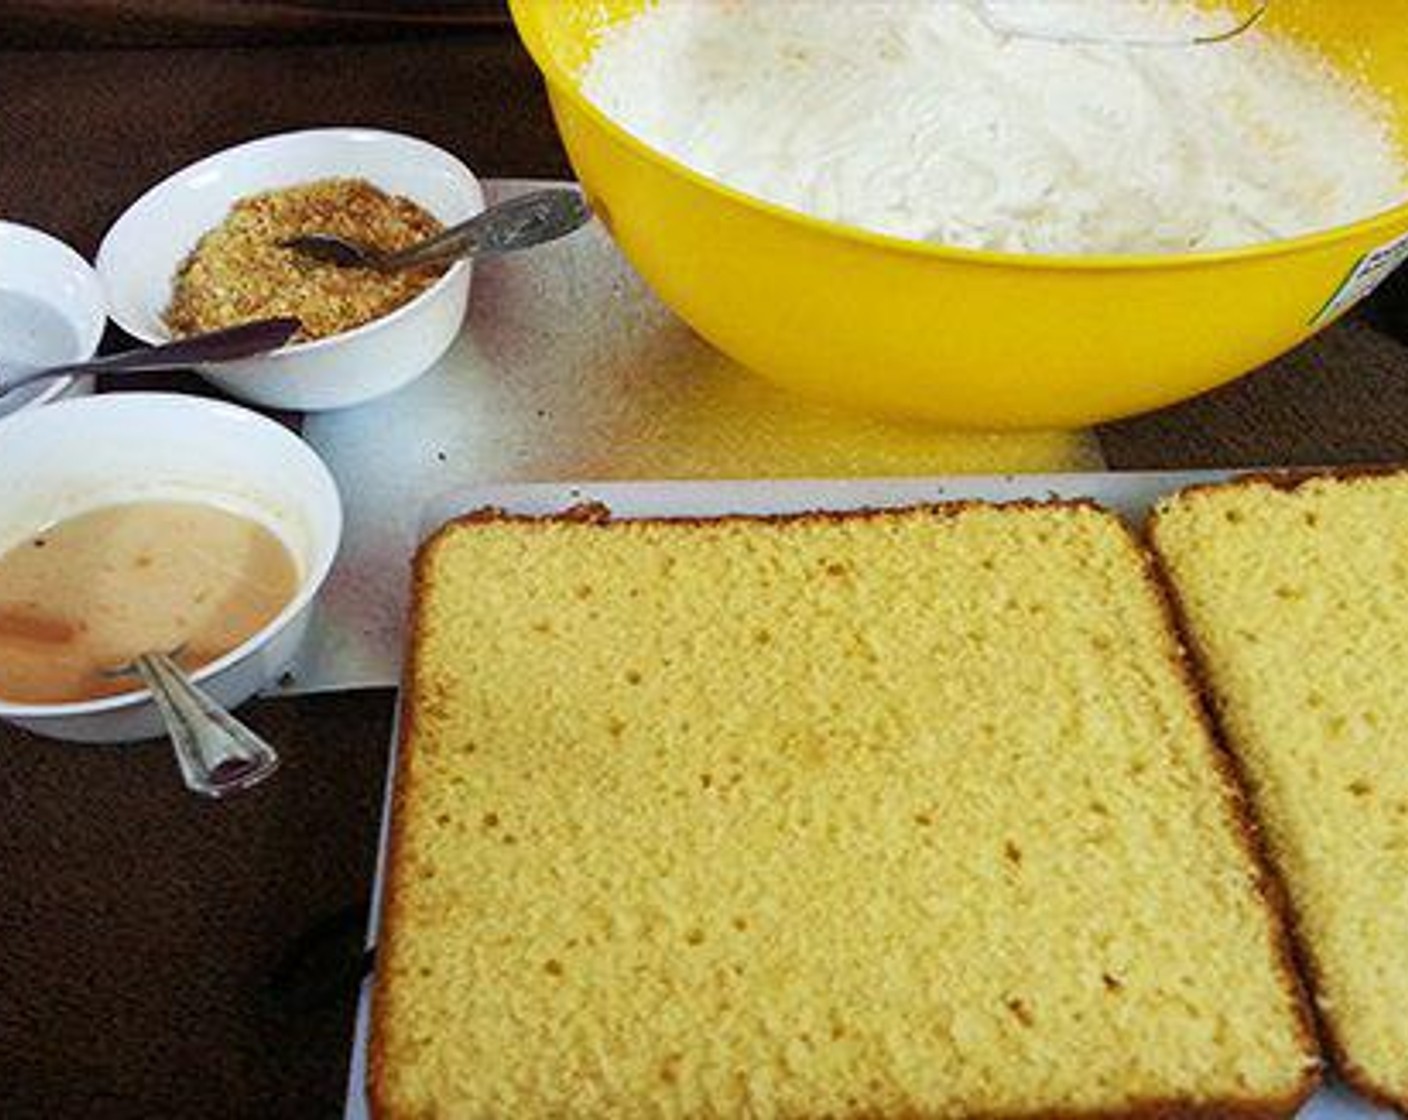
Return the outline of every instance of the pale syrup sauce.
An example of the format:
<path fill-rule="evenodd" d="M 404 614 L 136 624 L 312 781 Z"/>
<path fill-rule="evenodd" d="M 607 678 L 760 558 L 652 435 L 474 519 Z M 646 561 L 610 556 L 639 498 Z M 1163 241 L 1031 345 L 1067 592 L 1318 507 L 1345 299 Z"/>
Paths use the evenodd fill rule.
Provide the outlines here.
<path fill-rule="evenodd" d="M 59 703 L 85 700 L 135 690 L 141 682 L 129 677 L 113 678 L 104 671 L 127 664 L 141 652 L 183 650 L 177 660 L 192 670 L 233 650 L 272 621 L 297 594 L 300 570 L 289 550 L 271 530 L 253 520 L 210 505 L 163 501 L 126 503 L 103 508 L 54 524 L 0 556 L 0 699 L 20 703 Z"/>

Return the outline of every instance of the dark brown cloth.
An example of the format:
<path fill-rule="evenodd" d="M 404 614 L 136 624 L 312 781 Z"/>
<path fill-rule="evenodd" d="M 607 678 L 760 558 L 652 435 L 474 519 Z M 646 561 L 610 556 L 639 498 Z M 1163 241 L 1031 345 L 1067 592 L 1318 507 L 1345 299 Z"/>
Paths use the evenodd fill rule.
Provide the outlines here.
<path fill-rule="evenodd" d="M 284 753 L 285 767 L 271 784 L 225 806 L 200 803 L 182 791 L 165 745 L 91 749 L 51 744 L 0 728 L 0 1117 L 319 1117 L 339 1110 L 350 1043 L 352 1002 L 346 996 L 300 1012 L 270 998 L 269 980 L 292 941 L 316 923 L 367 901 L 393 702 L 387 692 L 254 703 L 246 715 Z M 389 43 L 244 49 L 0 52 L 0 215 L 43 226 L 91 254 L 105 226 L 146 186 L 196 157 L 243 139 L 289 128 L 339 123 L 379 125 L 423 136 L 456 152 L 484 176 L 561 176 L 567 171 L 532 66 L 508 36 L 484 34 Z M 1408 351 L 1359 321 L 1336 329 L 1270 369 L 1199 401 L 1102 430 L 1110 465 L 1141 468 L 1408 459 Z"/>
<path fill-rule="evenodd" d="M 473 27 L 502 27 L 509 21 L 505 0 L 6 0 L 0 24 L 0 45 L 51 49 L 56 47 L 216 45 L 326 41 L 331 36 L 343 42 L 351 38 L 414 37 Z"/>
<path fill-rule="evenodd" d="M 281 750 L 282 768 L 268 783 L 224 804 L 201 802 L 181 787 L 168 746 L 78 748 L 0 731 L 0 1117 L 315 1117 L 336 1114 L 350 1045 L 351 998 L 335 999 L 319 1010 L 299 1011 L 279 1003 L 269 986 L 291 942 L 311 924 L 364 900 L 373 869 L 391 712 L 389 694 L 371 693 L 253 704 L 241 715 Z"/>
<path fill-rule="evenodd" d="M 410 133 L 451 150 L 483 177 L 569 175 L 533 65 L 509 34 L 486 32 L 407 42 L 311 46 L 89 51 L 0 51 L 0 216 L 46 228 L 91 256 L 108 225 L 146 188 L 188 163 L 227 146 L 270 133 L 309 127 L 363 125 Z"/>

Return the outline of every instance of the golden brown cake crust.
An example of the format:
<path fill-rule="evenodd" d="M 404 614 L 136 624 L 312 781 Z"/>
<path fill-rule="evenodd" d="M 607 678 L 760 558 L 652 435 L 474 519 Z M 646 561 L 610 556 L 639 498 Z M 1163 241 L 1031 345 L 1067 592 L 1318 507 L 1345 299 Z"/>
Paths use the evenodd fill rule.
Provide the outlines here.
<path fill-rule="evenodd" d="M 1214 715 L 1213 694 L 1208 689 L 1196 650 L 1181 624 L 1182 617 L 1176 590 L 1151 550 L 1147 549 L 1133 530 L 1128 530 L 1131 544 L 1141 556 L 1147 581 L 1160 603 L 1170 632 L 1180 640 L 1174 666 L 1189 693 L 1195 698 L 1198 713 L 1214 751 L 1211 761 L 1221 777 L 1225 796 L 1246 854 L 1257 872 L 1257 889 L 1277 919 L 1274 923 L 1278 966 L 1288 993 L 1293 991 L 1301 1035 L 1307 1050 L 1320 1050 L 1315 1014 L 1298 963 L 1295 917 L 1284 884 L 1271 859 L 1265 839 L 1250 802 L 1244 773 L 1239 759 L 1230 748 Z M 1305 1102 L 1320 1085 L 1319 1071 L 1311 1071 L 1296 1108 Z"/>
<path fill-rule="evenodd" d="M 1206 483 L 1188 487 L 1164 499 L 1169 503 L 1234 491 L 1268 487 L 1283 493 L 1294 493 L 1313 483 L 1327 481 L 1350 484 L 1394 477 L 1408 477 L 1408 470 L 1401 466 L 1381 465 L 1327 469 L 1249 472 L 1221 483 Z M 1408 1116 L 1408 1099 L 1379 1084 L 1352 1060 L 1334 1016 L 1313 1001 L 1307 1001 L 1315 1032 L 1344 1082 L 1359 1096 L 1377 1106 Z M 1320 991 L 1322 971 L 1312 945 L 1302 933 L 1302 921 L 1285 886 L 1269 855 L 1259 827 L 1253 823 L 1251 835 L 1263 853 L 1285 928 L 1290 932 L 1289 952 L 1310 991 Z M 1210 661 L 1188 622 L 1188 612 L 1156 547 L 1147 549 L 1189 650 L 1205 703 L 1215 713 L 1221 704 L 1211 686 Z M 1240 760 L 1226 744 L 1217 720 L 1211 721 L 1241 790 L 1249 789 Z M 1145 538 L 1152 543 L 1162 512 L 1157 506 L 1146 521 Z M 1255 822 L 1254 811 L 1247 805 L 1248 821 Z"/>
<path fill-rule="evenodd" d="M 1198 483 L 1183 488 L 1160 499 L 1148 519 L 1147 528 L 1151 530 L 1158 520 L 1158 505 L 1201 495 L 1267 486 L 1284 493 L 1293 493 L 1312 483 L 1327 481 L 1350 483 L 1408 476 L 1408 468 L 1401 464 L 1365 464 L 1342 467 L 1268 469 L 1245 471 L 1223 481 Z"/>
<path fill-rule="evenodd" d="M 417 712 L 443 701 L 441 697 L 425 695 L 415 651 L 421 646 L 430 569 L 435 553 L 459 527 L 503 523 L 571 523 L 608 527 L 629 521 L 678 526 L 747 522 L 781 523 L 830 522 L 923 515 L 952 517 L 978 509 L 1043 510 L 1086 510 L 1113 517 L 1123 528 L 1129 544 L 1140 558 L 1146 581 L 1157 598 L 1174 646 L 1170 656 L 1215 749 L 1212 761 L 1244 851 L 1256 873 L 1257 890 L 1272 913 L 1277 962 L 1286 995 L 1294 1008 L 1305 1053 L 1319 1053 L 1314 1016 L 1295 966 L 1296 954 L 1285 924 L 1294 917 L 1269 862 L 1240 780 L 1240 767 L 1220 737 L 1194 664 L 1179 641 L 1176 601 L 1156 562 L 1134 531 L 1098 503 L 1088 499 L 1039 501 L 1030 499 L 1003 503 L 962 501 L 846 511 L 814 511 L 772 515 L 738 514 L 673 518 L 617 519 L 605 504 L 587 501 L 552 515 L 524 515 L 488 506 L 447 522 L 421 546 L 413 562 L 411 611 L 407 635 L 397 759 L 379 930 L 378 959 L 385 961 L 404 924 L 399 882 L 404 835 L 401 826 L 414 786 L 414 768 L 406 764 L 412 755 Z M 1052 1110 L 974 1115 L 971 1120 L 1278 1120 L 1293 1117 L 1321 1085 L 1320 1068 L 1308 1066 L 1296 1091 L 1280 1099 L 1230 1099 L 1214 1101 L 1137 1100 L 1118 1110 Z M 371 1115 L 379 1120 L 419 1120 L 424 1115 L 396 1109 L 386 1051 L 387 1005 L 379 982 L 373 990 L 367 1084 Z"/>

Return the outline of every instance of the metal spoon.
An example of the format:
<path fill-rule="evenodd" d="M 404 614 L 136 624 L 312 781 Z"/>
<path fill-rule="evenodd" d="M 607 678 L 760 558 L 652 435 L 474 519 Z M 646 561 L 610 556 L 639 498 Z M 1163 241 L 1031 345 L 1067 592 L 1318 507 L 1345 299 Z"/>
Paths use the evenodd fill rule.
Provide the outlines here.
<path fill-rule="evenodd" d="M 130 664 L 108 671 L 109 676 L 139 675 L 150 690 L 166 725 L 186 788 L 198 794 L 217 799 L 251 788 L 273 774 L 280 762 L 273 748 L 194 684 L 182 668 L 166 653 L 155 652 L 140 655 Z"/>
<path fill-rule="evenodd" d="M 469 220 L 404 249 L 388 252 L 330 233 L 315 232 L 286 239 L 278 243 L 309 259 L 342 267 L 356 267 L 386 272 L 449 262 L 463 258 L 483 258 L 520 251 L 559 239 L 589 222 L 592 212 L 577 191 L 557 188 L 538 191 L 499 203 Z"/>
<path fill-rule="evenodd" d="M 258 321 L 223 330 L 190 336 L 173 342 L 79 362 L 47 367 L 34 367 L 0 364 L 0 396 L 28 383 L 50 378 L 74 375 L 152 372 L 181 369 L 200 364 L 232 361 L 275 350 L 287 343 L 302 326 L 297 318 L 276 318 Z"/>

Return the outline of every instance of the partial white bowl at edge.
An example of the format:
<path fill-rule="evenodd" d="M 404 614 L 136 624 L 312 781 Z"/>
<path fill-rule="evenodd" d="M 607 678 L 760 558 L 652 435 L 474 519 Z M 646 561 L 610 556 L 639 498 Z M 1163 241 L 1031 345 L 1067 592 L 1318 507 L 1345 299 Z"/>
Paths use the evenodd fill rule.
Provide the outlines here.
<path fill-rule="evenodd" d="M 199 669 L 194 680 L 221 702 L 232 707 L 275 681 L 291 662 L 307 628 L 312 604 L 333 564 L 341 537 L 342 509 L 336 486 L 324 464 L 301 439 L 275 422 L 238 406 L 184 395 L 134 392 L 63 401 L 4 420 L 0 433 L 0 554 L 52 523 L 116 503 L 143 500 L 174 500 L 210 503 L 259 520 L 275 532 L 292 551 L 300 573 L 299 593 L 269 625 L 226 655 Z M 83 742 L 125 742 L 160 735 L 163 726 L 149 693 L 142 691 L 90 701 L 64 704 L 22 704 L 0 701 L 0 719 L 52 738 Z"/>
<path fill-rule="evenodd" d="M 96 353 L 106 325 L 107 315 L 101 286 L 92 267 L 78 252 L 50 234 L 18 223 L 0 220 L 0 293 L 13 294 L 49 309 L 66 328 L 67 337 L 58 339 L 62 349 L 43 355 L 43 360 L 55 364 L 87 360 Z M 91 390 L 92 378 L 62 377 L 25 386 L 0 398 L 0 418 L 65 397 L 82 395 Z M 0 364 L 7 358 L 4 336 L 0 336 Z"/>
<path fill-rule="evenodd" d="M 459 159 L 421 139 L 368 128 L 328 128 L 288 133 L 255 140 L 211 155 L 158 183 L 133 203 L 108 231 L 99 250 L 96 267 L 115 323 L 147 344 L 170 338 L 162 316 L 171 299 L 173 278 L 202 235 L 222 223 L 236 201 L 256 193 L 329 178 L 363 178 L 385 191 L 412 199 L 446 225 L 462 223 L 485 208 L 480 181 Z M 202 369 L 202 375 L 232 395 L 268 407 L 306 411 L 332 410 L 360 404 L 395 391 L 427 371 L 452 343 L 465 319 L 472 268 L 462 260 L 451 267 L 433 286 L 387 316 L 336 336 L 290 346 L 268 356 Z"/>

